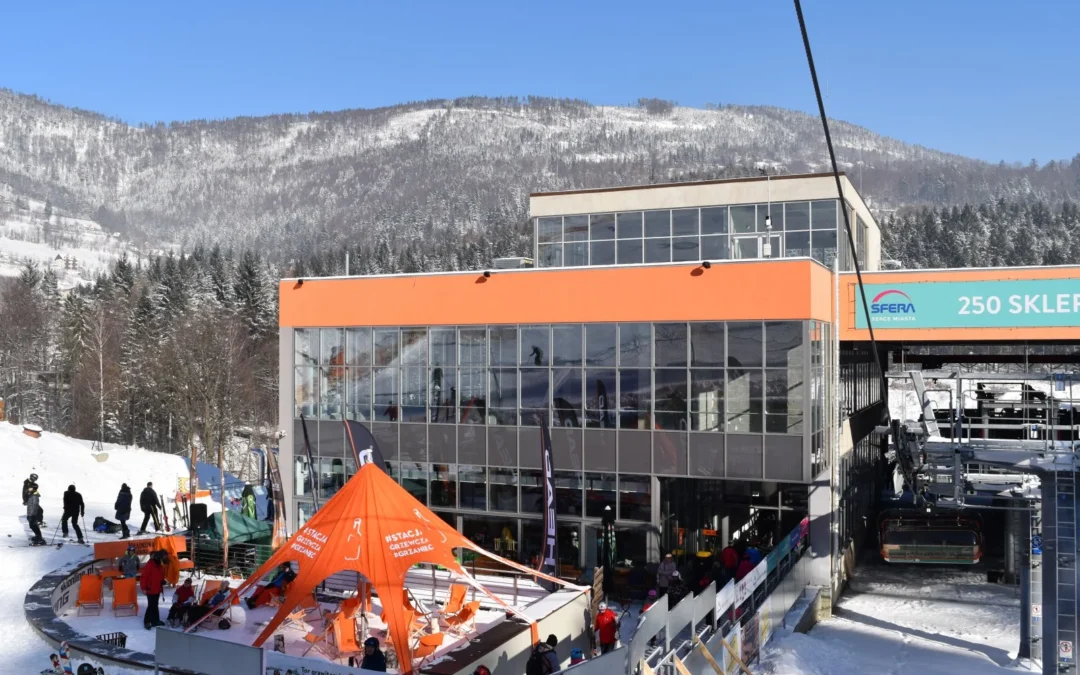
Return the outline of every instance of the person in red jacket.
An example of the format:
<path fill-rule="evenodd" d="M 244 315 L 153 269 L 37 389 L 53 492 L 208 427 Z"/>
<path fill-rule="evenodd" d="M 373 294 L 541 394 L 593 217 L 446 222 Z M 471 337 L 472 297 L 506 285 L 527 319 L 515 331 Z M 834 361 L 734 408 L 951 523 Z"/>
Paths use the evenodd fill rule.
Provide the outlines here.
<path fill-rule="evenodd" d="M 185 579 L 184 583 L 176 588 L 174 599 L 167 618 L 167 622 L 174 627 L 180 626 L 184 624 L 189 611 L 190 607 L 194 606 L 194 597 L 195 593 L 191 577 Z"/>
<path fill-rule="evenodd" d="M 599 610 L 595 622 L 595 630 L 597 631 L 602 654 L 605 654 L 615 649 L 618 638 L 619 623 L 616 614 L 603 602 L 599 603 Z"/>
<path fill-rule="evenodd" d="M 140 584 L 147 601 L 147 607 L 144 617 L 144 627 L 148 630 L 165 624 L 160 619 L 158 607 L 159 600 L 165 583 L 165 572 L 160 560 L 160 551 L 156 551 L 151 557 L 148 563 L 142 568 Z"/>
<path fill-rule="evenodd" d="M 754 566 L 748 553 L 744 553 L 736 572 L 736 581 L 740 581 L 745 577 L 753 570 Z"/>
<path fill-rule="evenodd" d="M 721 561 L 725 571 L 726 578 L 730 579 L 735 578 L 740 559 L 738 552 L 734 547 L 729 545 L 722 550 L 721 557 Z"/>

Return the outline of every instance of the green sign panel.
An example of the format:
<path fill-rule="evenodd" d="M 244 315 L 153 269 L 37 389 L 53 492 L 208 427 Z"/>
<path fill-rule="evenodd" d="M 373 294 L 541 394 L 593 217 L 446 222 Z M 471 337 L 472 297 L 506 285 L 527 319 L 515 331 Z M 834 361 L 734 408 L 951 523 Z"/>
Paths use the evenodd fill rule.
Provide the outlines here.
<path fill-rule="evenodd" d="M 865 285 L 866 297 L 870 305 L 870 319 L 874 328 L 887 329 L 1052 327 L 1080 327 L 1080 278 L 1070 279 L 992 281 L 922 282 Z M 861 298 L 856 290 L 858 301 L 855 326 L 860 329 L 866 329 L 866 319 Z"/>

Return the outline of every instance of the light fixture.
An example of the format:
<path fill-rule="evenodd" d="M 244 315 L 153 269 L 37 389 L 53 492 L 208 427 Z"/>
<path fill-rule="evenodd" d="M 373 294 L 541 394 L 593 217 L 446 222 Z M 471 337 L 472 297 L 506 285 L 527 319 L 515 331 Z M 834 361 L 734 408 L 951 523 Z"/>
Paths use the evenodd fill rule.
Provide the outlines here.
<path fill-rule="evenodd" d="M 710 261 L 706 260 L 701 263 L 701 266 L 705 269 L 710 269 L 712 265 Z"/>
<path fill-rule="evenodd" d="M 765 222 L 765 226 L 767 230 L 771 230 L 772 225 L 771 224 L 771 215 L 766 215 Z"/>
<path fill-rule="evenodd" d="M 303 285 L 304 284 L 304 280 L 303 278 L 299 278 L 296 285 L 298 286 L 298 287 Z"/>
<path fill-rule="evenodd" d="M 486 269 L 483 273 L 483 277 L 486 278 L 490 278 L 491 276 L 491 272 L 487 270 Z"/>

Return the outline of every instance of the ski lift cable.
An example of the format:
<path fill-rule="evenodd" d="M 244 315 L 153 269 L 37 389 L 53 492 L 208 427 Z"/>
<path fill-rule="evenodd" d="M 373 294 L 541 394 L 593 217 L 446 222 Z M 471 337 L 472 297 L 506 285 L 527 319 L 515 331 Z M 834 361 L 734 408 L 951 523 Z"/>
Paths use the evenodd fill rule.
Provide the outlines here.
<path fill-rule="evenodd" d="M 804 46 L 826 141 L 843 217 L 846 235 L 855 271 L 875 364 L 879 372 L 882 400 L 886 402 L 886 412 L 888 409 L 887 403 L 888 389 L 886 373 L 882 366 L 872 324 L 864 285 L 848 211 L 845 205 L 844 194 L 824 104 L 800 0 L 794 0 Z"/>

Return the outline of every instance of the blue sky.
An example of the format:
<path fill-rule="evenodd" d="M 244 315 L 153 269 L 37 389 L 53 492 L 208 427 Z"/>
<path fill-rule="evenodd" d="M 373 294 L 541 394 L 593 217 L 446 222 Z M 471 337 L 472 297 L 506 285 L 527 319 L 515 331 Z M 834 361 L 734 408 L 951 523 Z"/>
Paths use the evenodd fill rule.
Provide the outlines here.
<path fill-rule="evenodd" d="M 814 112 L 815 105 L 792 3 L 786 0 L 687 0 L 680 2 L 584 0 L 535 3 L 496 1 L 284 2 L 32 2 L 5 2 L 0 50 L 0 86 L 138 123 L 378 106 L 413 100 L 471 95 L 539 95 L 577 97 L 601 104 L 624 104 L 649 95 L 696 107 L 710 102 L 776 105 Z M 884 2 L 862 0 L 803 0 L 830 115 L 903 140 L 992 161 L 1046 161 L 1080 154 L 1080 38 L 1080 3 L 1075 1 L 919 0 Z"/>

